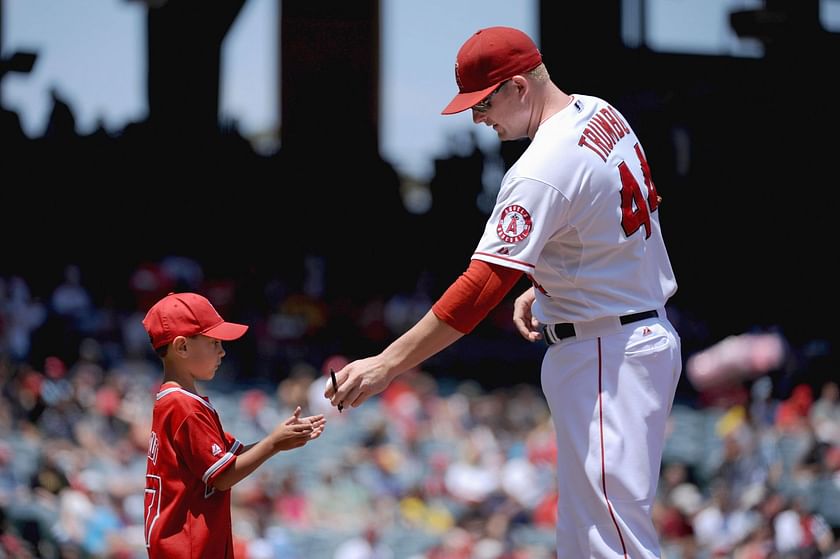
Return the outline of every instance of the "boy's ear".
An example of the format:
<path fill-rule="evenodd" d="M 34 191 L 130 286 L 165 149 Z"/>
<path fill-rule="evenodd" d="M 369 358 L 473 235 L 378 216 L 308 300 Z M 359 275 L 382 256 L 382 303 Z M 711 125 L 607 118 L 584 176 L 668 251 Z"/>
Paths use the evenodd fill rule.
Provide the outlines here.
<path fill-rule="evenodd" d="M 171 343 L 171 349 L 180 354 L 185 354 L 187 351 L 187 338 L 183 336 L 176 336 Z"/>

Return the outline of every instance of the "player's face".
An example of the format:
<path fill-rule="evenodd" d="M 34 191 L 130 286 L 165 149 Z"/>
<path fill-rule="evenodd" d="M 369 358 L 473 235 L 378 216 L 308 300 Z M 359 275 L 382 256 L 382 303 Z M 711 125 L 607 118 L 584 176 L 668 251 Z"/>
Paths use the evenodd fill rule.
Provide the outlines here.
<path fill-rule="evenodd" d="M 480 113 L 484 113 L 488 111 L 492 105 L 492 98 L 499 93 L 510 80 L 506 80 L 497 87 L 483 99 L 471 107 L 473 111 Z"/>
<path fill-rule="evenodd" d="M 212 379 L 221 363 L 222 358 L 226 355 L 222 345 L 222 341 L 202 335 L 198 335 L 188 339 L 189 356 L 191 363 L 191 367 L 193 374 L 197 379 L 206 380 Z"/>
<path fill-rule="evenodd" d="M 518 106 L 516 100 L 518 89 L 512 79 L 508 80 L 476 106 L 471 108 L 474 123 L 478 124 L 482 123 L 492 127 L 502 141 L 516 139 L 524 136 L 528 133 L 518 131 L 516 110 Z"/>

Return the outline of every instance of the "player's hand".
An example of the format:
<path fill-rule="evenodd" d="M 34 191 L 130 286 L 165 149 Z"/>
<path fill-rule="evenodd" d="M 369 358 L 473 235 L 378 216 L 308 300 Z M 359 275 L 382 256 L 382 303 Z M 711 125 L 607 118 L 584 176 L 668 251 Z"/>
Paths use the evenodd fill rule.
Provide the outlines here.
<path fill-rule="evenodd" d="M 376 356 L 358 360 L 352 362 L 336 373 L 337 391 L 333 390 L 331 381 L 327 382 L 324 394 L 326 398 L 330 400 L 333 406 L 337 406 L 340 402 L 345 407 L 349 406 L 357 407 L 369 398 L 378 394 L 387 388 L 393 378 L 379 357 Z"/>
<path fill-rule="evenodd" d="M 528 288 L 525 292 L 515 299 L 514 303 L 513 322 L 517 330 L 523 338 L 531 342 L 535 342 L 542 339 L 542 335 L 539 328 L 539 322 L 532 314 L 532 305 L 536 297 L 535 293 L 533 288 Z"/>
<path fill-rule="evenodd" d="M 277 426 L 271 434 L 272 443 L 277 450 L 288 450 L 300 447 L 309 441 L 319 437 L 323 431 L 325 424 L 325 420 L 323 415 L 311 416 L 303 418 L 300 417 L 301 409 L 299 405 L 290 417 L 281 424 Z"/>

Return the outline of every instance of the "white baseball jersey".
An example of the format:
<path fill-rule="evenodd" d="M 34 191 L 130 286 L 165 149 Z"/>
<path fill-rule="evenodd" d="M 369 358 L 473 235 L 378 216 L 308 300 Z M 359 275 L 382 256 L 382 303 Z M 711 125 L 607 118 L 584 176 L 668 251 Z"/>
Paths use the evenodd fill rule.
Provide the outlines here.
<path fill-rule="evenodd" d="M 537 298 L 533 307 L 534 316 L 543 323 L 579 322 L 661 308 L 677 287 L 661 233 L 657 210 L 658 199 L 642 146 L 622 115 L 605 101 L 594 96 L 574 95 L 572 103 L 540 125 L 529 147 L 505 175 L 493 210 L 473 258 L 520 270 L 527 274 L 536 288 Z"/>

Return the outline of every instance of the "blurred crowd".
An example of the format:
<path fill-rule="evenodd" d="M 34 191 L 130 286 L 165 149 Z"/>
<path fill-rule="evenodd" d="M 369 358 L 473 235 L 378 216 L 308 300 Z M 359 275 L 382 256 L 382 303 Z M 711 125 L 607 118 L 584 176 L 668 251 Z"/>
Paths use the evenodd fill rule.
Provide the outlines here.
<path fill-rule="evenodd" d="M 125 292 L 109 293 L 80 266 L 68 265 L 54 283 L 34 286 L 31 277 L 0 275 L 0 558 L 129 559 L 146 557 L 143 533 L 144 472 L 153 398 L 160 384 L 161 368 L 140 322 L 146 308 L 169 291 L 193 290 L 209 296 L 225 318 L 253 326 L 244 339 L 226 344 L 228 355 L 214 380 L 202 386 L 229 431 L 247 444 L 261 438 L 300 404 L 306 413 L 328 414 L 326 433 L 310 446 L 276 456 L 231 491 L 237 556 L 246 559 L 552 559 L 558 497 L 554 480 L 555 440 L 548 410 L 538 385 L 539 347 L 516 342 L 505 305 L 480 328 L 438 359 L 401 377 L 379 397 L 356 409 L 336 412 L 322 396 L 329 369 L 380 347 L 426 313 L 433 300 L 421 281 L 413 291 L 360 300 L 332 298 L 324 288 L 321 262 L 307 259 L 294 286 L 274 276 L 209 277 L 198 261 L 172 256 L 129 269 Z M 718 345 L 692 337 L 699 327 L 669 308 L 685 342 L 687 361 L 705 364 L 703 379 L 712 379 L 709 356 L 738 355 L 739 374 L 729 367 L 718 381 L 692 387 L 687 374 L 672 411 L 657 500 L 652 511 L 667 559 L 783 559 L 840 558 L 840 399 L 836 372 L 782 344 L 749 345 L 750 351 L 769 352 L 746 361 L 736 348 L 754 340 L 738 336 Z M 506 359 L 516 362 L 492 369 L 486 364 Z"/>

